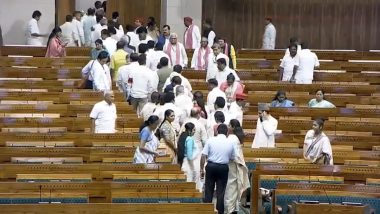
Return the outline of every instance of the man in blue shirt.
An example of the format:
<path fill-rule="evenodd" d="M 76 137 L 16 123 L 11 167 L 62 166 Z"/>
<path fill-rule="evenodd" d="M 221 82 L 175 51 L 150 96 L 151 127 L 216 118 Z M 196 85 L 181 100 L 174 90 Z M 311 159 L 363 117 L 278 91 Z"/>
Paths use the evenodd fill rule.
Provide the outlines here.
<path fill-rule="evenodd" d="M 201 171 L 201 178 L 205 177 L 205 192 L 204 203 L 211 203 L 213 198 L 215 185 L 216 184 L 217 205 L 216 206 L 219 214 L 224 214 L 224 196 L 228 178 L 228 174 L 229 170 L 228 163 L 232 160 L 234 160 L 235 152 L 234 148 L 233 143 L 227 140 L 228 127 L 224 124 L 220 124 L 217 129 L 218 136 L 213 137 L 209 138 L 206 142 L 205 146 L 202 152 L 201 165 L 200 167 Z M 207 164 L 205 169 L 206 173 L 204 171 L 204 165 L 207 158 Z"/>

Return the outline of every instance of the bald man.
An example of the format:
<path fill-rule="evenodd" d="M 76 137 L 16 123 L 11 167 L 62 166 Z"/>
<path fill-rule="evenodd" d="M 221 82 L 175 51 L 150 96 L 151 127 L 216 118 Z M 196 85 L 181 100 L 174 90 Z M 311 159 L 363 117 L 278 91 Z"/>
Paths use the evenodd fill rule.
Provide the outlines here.
<path fill-rule="evenodd" d="M 166 43 L 163 49 L 165 53 L 169 56 L 169 59 L 172 65 L 180 65 L 183 67 L 187 67 L 188 63 L 188 59 L 185 48 L 184 47 L 182 43 L 178 42 L 178 35 L 175 33 L 171 33 L 169 39 L 169 43 Z"/>
<path fill-rule="evenodd" d="M 186 49 L 195 49 L 199 47 L 200 45 L 201 40 L 201 36 L 199 28 L 197 25 L 193 24 L 193 19 L 190 17 L 185 17 L 184 20 L 184 24 L 186 28 L 185 31 L 184 36 L 184 40 L 183 40 Z"/>
<path fill-rule="evenodd" d="M 95 104 L 90 114 L 90 117 L 92 121 L 91 131 L 94 133 L 114 133 L 116 132 L 115 128 L 115 124 L 117 117 L 116 107 L 114 103 L 114 95 L 113 91 L 105 91 L 104 94 L 104 100 Z"/>

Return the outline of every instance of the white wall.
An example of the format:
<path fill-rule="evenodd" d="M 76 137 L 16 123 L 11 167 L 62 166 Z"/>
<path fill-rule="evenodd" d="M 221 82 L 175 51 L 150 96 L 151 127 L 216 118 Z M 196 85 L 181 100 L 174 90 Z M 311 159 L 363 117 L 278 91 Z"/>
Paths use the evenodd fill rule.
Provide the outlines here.
<path fill-rule="evenodd" d="M 87 9 L 91 7 L 94 8 L 94 3 L 97 1 L 95 0 L 76 0 L 75 10 L 87 12 Z M 102 2 L 104 1 L 102 0 L 101 0 Z"/>
<path fill-rule="evenodd" d="M 161 18 L 161 25 L 167 24 L 171 26 L 171 32 L 174 32 L 178 34 L 178 38 L 182 43 L 185 27 L 183 21 L 184 17 L 188 16 L 193 18 L 193 23 L 197 25 L 201 31 L 202 13 L 202 0 L 162 0 L 161 11 L 162 11 Z"/>
<path fill-rule="evenodd" d="M 39 22 L 40 32 L 44 34 L 50 33 L 54 27 L 55 21 L 55 0 L 0 0 L 1 5 L 0 10 L 0 24 L 2 28 L 3 38 L 5 45 L 23 45 L 26 43 L 25 32 L 27 22 L 32 18 L 32 14 L 34 10 L 39 10 L 42 14 L 41 18 Z M 46 44 L 47 40 L 46 38 L 43 44 Z"/>

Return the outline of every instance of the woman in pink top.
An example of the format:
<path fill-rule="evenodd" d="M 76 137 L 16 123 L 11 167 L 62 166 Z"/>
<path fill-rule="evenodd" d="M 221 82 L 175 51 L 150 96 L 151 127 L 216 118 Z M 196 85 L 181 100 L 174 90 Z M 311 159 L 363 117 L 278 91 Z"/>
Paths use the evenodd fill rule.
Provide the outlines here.
<path fill-rule="evenodd" d="M 49 37 L 47 45 L 47 49 L 45 57 L 62 57 L 66 56 L 65 46 L 68 44 L 64 42 L 59 38 L 62 36 L 62 31 L 60 27 L 55 27 L 52 31 Z"/>
<path fill-rule="evenodd" d="M 227 98 L 227 102 L 230 103 L 234 101 L 236 97 L 236 94 L 242 94 L 244 89 L 244 85 L 237 81 L 235 81 L 235 76 L 231 73 L 227 75 L 226 82 L 223 82 L 220 86 L 220 90 L 224 92 L 225 92 Z"/>

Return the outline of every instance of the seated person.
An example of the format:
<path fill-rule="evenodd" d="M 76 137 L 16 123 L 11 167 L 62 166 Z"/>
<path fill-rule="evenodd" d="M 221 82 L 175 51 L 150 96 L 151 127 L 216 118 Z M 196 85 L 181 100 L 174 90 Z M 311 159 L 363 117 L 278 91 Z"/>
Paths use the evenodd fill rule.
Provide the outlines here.
<path fill-rule="evenodd" d="M 323 130 L 324 120 L 320 118 L 317 118 L 313 123 L 312 129 L 308 131 L 305 137 L 303 149 L 304 158 L 315 164 L 333 165 L 332 147 L 331 146 L 329 139 L 322 130 Z"/>
<path fill-rule="evenodd" d="M 276 94 L 274 98 L 271 103 L 271 107 L 294 107 L 294 105 L 295 105 L 293 101 L 287 99 L 285 91 L 279 90 Z"/>
<path fill-rule="evenodd" d="M 325 94 L 323 90 L 322 89 L 318 89 L 316 92 L 316 98 L 310 100 L 308 104 L 309 107 L 314 108 L 335 108 L 335 105 L 324 99 L 324 94 Z"/>

